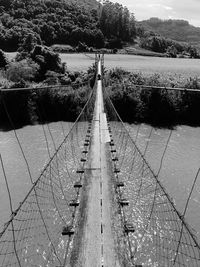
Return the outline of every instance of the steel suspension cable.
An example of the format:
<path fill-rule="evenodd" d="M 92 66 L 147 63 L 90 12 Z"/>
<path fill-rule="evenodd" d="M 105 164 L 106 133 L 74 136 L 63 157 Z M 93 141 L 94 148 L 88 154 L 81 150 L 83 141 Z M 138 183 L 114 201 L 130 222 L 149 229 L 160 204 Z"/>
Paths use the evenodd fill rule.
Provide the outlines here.
<path fill-rule="evenodd" d="M 182 217 L 184 218 L 187 211 L 187 210 L 191 197 L 192 194 L 196 183 L 199 176 L 200 170 L 200 168 L 199 168 L 194 179 L 189 195 L 187 199 L 186 203 Z M 177 263 L 176 262 L 176 261 L 178 254 L 181 240 L 183 233 L 183 224 L 182 222 L 180 235 L 179 239 L 178 244 L 176 251 L 174 260 L 173 264 Z"/>
<path fill-rule="evenodd" d="M 5 95 L 1 94 L 2 96 L 2 100 L 3 106 L 5 110 L 7 116 L 10 124 L 12 128 L 16 139 L 22 154 L 23 158 L 25 162 L 26 166 L 29 176 L 31 183 L 34 184 L 33 179 L 31 172 L 30 167 L 22 146 L 17 133 L 16 130 L 15 126 L 8 110 L 7 106 L 5 102 L 4 96 Z"/>
<path fill-rule="evenodd" d="M 10 191 L 8 182 L 7 177 L 5 170 L 3 161 L 1 153 L 0 154 L 0 160 L 2 168 L 4 178 L 6 185 L 8 195 L 9 199 L 9 202 L 11 214 L 12 216 L 14 215 L 14 211 L 13 209 L 11 193 Z M 14 225 L 13 221 L 11 221 L 12 232 L 13 238 L 13 244 L 15 253 L 17 260 L 18 263 L 20 267 L 22 267 L 17 251 L 16 246 L 15 232 Z"/>
<path fill-rule="evenodd" d="M 32 192 L 33 191 L 35 191 L 35 188 L 38 184 L 42 176 L 44 176 L 47 169 L 51 164 L 56 155 L 61 148 L 64 143 L 70 135 L 77 124 L 82 115 L 85 111 L 92 97 L 93 93 L 94 92 L 91 92 L 85 105 L 82 110 L 77 119 L 72 126 L 71 129 L 64 139 L 62 143 L 59 146 L 51 157 L 49 161 L 46 165 L 38 178 L 35 182 L 32 187 L 27 194 L 24 199 L 14 213 L 14 214 L 11 219 L 5 226 L 2 232 L 1 231 L 1 236 L 3 235 L 10 224 L 12 224 L 14 217 L 16 217 L 18 213 L 21 209 L 24 203 L 25 203 Z M 35 193 L 37 205 L 38 205 L 39 212 L 41 213 L 41 212 L 37 198 L 37 193 Z M 57 258 L 57 254 L 55 250 L 53 244 L 52 247 L 55 253 L 54 253 L 56 256 Z M 41 219 L 43 220 L 44 225 L 46 224 L 41 215 Z M 47 236 L 51 237 L 49 235 L 47 230 Z M 46 226 L 45 228 L 47 229 Z M 58 259 L 59 261 L 59 258 Z"/>
<path fill-rule="evenodd" d="M 160 190 L 162 190 L 164 194 L 164 195 L 171 206 L 175 213 L 182 223 L 186 229 L 193 241 L 195 245 L 199 250 L 200 248 L 200 247 L 194 235 L 189 228 L 186 223 L 183 219 L 179 212 L 177 210 L 174 204 L 163 186 L 160 181 L 159 181 L 157 176 L 151 168 L 146 159 L 143 155 L 138 147 L 132 139 L 130 135 L 120 117 L 115 108 L 106 91 L 104 90 L 105 95 L 113 109 L 114 112 L 116 113 L 120 123 L 121 124 L 124 126 L 125 131 L 127 131 L 127 135 L 128 135 L 131 141 L 136 148 L 141 158 L 145 163 L 149 170 L 156 182 L 156 192 L 159 185 Z M 158 171 L 158 175 L 159 174 L 162 167 L 164 156 L 166 152 L 167 147 L 166 146 L 163 155 L 161 159 L 160 166 Z M 167 144 L 167 146 L 171 137 L 171 132 L 168 138 Z"/>

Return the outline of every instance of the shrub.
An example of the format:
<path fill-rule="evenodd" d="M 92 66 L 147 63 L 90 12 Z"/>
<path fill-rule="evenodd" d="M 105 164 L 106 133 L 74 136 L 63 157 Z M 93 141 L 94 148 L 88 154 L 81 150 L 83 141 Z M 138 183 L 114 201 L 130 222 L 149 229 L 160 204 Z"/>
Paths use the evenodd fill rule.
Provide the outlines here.
<path fill-rule="evenodd" d="M 59 74 L 53 71 L 47 71 L 46 75 L 44 76 L 46 76 L 46 80 L 44 82 L 49 85 L 57 85 L 59 82 L 58 75 Z"/>
<path fill-rule="evenodd" d="M 200 79 L 196 77 L 192 78 L 190 77 L 187 81 L 185 85 L 185 88 L 194 89 L 200 89 Z"/>
<path fill-rule="evenodd" d="M 16 82 L 9 87 L 11 88 L 24 88 L 28 87 L 28 85 L 22 78 L 20 81 Z"/>
<path fill-rule="evenodd" d="M 39 67 L 36 63 L 31 60 L 24 59 L 24 60 L 17 62 L 11 62 L 8 67 L 7 72 L 7 77 L 10 81 L 14 82 L 18 82 L 22 80 L 27 81 L 33 81 L 38 71 Z"/>
<path fill-rule="evenodd" d="M 60 80 L 61 85 L 70 85 L 71 84 L 71 80 L 68 76 L 64 75 L 66 76 L 62 76 L 61 75 Z"/>

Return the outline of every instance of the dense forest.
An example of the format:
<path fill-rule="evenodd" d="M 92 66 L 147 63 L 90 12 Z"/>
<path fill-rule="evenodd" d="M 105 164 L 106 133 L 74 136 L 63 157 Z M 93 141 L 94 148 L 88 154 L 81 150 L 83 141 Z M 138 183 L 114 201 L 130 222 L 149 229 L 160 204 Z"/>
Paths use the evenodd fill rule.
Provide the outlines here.
<path fill-rule="evenodd" d="M 148 20 L 136 23 L 134 14 L 130 13 L 128 9 L 120 4 L 111 2 L 107 0 L 102 3 L 95 0 L 19 0 L 0 0 L 0 49 L 7 51 L 13 51 L 20 50 L 27 38 L 31 39 L 34 44 L 50 46 L 57 44 L 62 45 L 68 45 L 70 52 L 93 51 L 93 48 L 109 48 L 107 49 L 121 48 L 128 43 L 133 45 L 135 40 L 139 40 L 140 47 L 152 51 L 165 54 L 171 57 L 175 57 L 179 56 L 197 58 L 200 54 L 197 48 L 189 43 L 192 41 L 199 41 L 199 37 L 200 29 L 190 25 L 187 21 L 179 20 L 168 20 L 164 21 L 157 18 L 152 18 Z M 188 42 L 182 42 L 183 40 Z"/>
<path fill-rule="evenodd" d="M 113 46 L 120 46 L 123 41 L 132 41 L 135 36 L 135 20 L 133 15 L 124 6 L 106 1 L 102 5 L 98 2 L 94 0 L 77 1 L 73 0 L 68 1 L 48 0 L 0 0 L 0 49 L 7 51 L 16 51 L 21 45 L 26 37 L 31 34 L 35 39 L 37 44 L 43 44 L 49 46 L 56 44 L 67 44 L 76 47 L 80 42 L 90 47 L 100 48 L 106 46 L 109 48 Z"/>

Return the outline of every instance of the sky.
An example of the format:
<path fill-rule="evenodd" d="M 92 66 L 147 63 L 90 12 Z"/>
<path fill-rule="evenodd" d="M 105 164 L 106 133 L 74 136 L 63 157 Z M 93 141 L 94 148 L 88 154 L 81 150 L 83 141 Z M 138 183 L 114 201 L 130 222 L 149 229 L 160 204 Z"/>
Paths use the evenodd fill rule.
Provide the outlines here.
<path fill-rule="evenodd" d="M 142 20 L 147 19 L 151 17 L 158 17 L 162 19 L 183 19 L 189 21 L 190 24 L 200 27 L 200 0 L 112 0 L 112 2 L 117 2 L 126 6 L 134 13 L 137 20 Z"/>

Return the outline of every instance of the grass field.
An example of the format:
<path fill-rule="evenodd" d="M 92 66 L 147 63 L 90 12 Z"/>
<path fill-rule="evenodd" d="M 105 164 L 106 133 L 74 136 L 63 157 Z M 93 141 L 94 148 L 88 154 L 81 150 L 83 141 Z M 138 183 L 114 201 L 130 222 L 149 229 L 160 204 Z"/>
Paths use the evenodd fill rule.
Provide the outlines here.
<path fill-rule="evenodd" d="M 200 59 L 195 59 L 173 58 L 167 58 L 144 56 L 131 55 L 113 54 L 105 54 L 105 68 L 110 69 L 117 67 L 125 69 L 132 72 L 142 72 L 147 74 L 160 73 L 168 75 L 174 75 L 188 77 L 196 77 L 200 76 Z M 84 53 L 76 54 L 66 54 L 64 53 L 60 55 L 62 61 L 67 63 L 67 69 L 74 71 L 86 71 L 94 62 L 95 58 L 95 54 L 82 54 Z M 13 59 L 16 53 L 7 53 L 7 55 L 10 60 Z"/>
<path fill-rule="evenodd" d="M 105 55 L 105 67 L 108 68 L 120 67 L 129 71 L 134 72 L 142 72 L 151 74 L 156 73 L 167 73 L 183 75 L 194 77 L 195 76 L 200 76 L 200 60 L 198 59 L 168 58 L 154 57 L 150 57 L 131 55 Z"/>
<path fill-rule="evenodd" d="M 182 77 L 187 78 L 192 77 L 196 77 L 200 76 L 200 60 L 198 59 L 167 58 L 143 56 L 130 55 L 126 55 L 116 54 L 117 55 L 109 54 L 105 54 L 105 68 L 110 69 L 117 67 L 125 69 L 132 72 L 141 72 L 146 74 L 150 74 L 157 73 L 168 75 L 174 75 L 179 76 L 176 78 Z M 93 54 L 60 54 L 62 61 L 66 62 L 69 69 L 74 70 L 79 70 L 77 71 L 85 70 L 93 63 L 95 58 Z"/>

